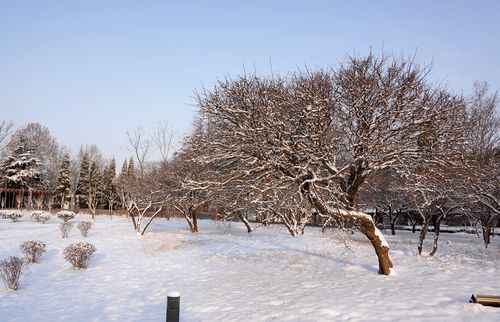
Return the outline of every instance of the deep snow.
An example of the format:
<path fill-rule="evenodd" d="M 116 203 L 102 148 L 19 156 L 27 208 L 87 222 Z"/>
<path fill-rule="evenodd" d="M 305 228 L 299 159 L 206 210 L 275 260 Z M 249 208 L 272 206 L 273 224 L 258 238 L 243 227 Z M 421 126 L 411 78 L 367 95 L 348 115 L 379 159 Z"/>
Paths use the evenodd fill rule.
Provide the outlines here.
<path fill-rule="evenodd" d="M 84 240 L 75 226 L 67 239 L 62 239 L 58 226 L 60 221 L 54 216 L 44 225 L 30 220 L 27 212 L 22 221 L 16 223 L 0 218 L 0 258 L 20 254 L 19 245 L 23 240 L 38 239 L 47 243 L 47 252 L 26 271 L 18 291 L 0 290 L 0 321 L 165 321 L 166 293 L 177 291 L 181 293 L 181 321 L 188 321 L 401 321 L 499 321 L 500 309 L 467 303 L 472 293 L 500 294 L 500 238 L 495 237 L 487 251 L 477 236 L 463 233 L 441 235 L 438 254 L 434 257 L 416 255 L 417 235 L 402 231 L 395 236 L 387 236 L 396 272 L 388 277 L 377 274 L 377 260 L 369 243 L 359 234 L 341 236 L 350 239 L 346 248 L 335 230 L 322 234 L 319 229 L 307 227 L 305 236 L 291 238 L 283 226 L 259 227 L 250 237 L 241 223 L 218 223 L 201 220 L 199 234 L 188 233 L 187 224 L 182 219 L 158 220 L 144 236 L 137 236 L 127 218 L 99 216 L 86 241 L 96 245 L 97 251 L 86 270 L 74 271 L 61 254 L 66 245 Z M 89 216 L 79 215 L 72 221 L 89 220 Z M 427 246 L 429 251 L 432 237 L 430 233 Z"/>

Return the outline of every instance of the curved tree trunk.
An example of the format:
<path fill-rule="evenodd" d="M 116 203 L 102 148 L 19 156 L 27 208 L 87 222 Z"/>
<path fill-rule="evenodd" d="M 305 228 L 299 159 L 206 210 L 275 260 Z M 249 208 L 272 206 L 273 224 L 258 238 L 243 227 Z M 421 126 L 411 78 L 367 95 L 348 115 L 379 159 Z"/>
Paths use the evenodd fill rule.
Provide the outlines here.
<path fill-rule="evenodd" d="M 382 234 L 375 225 L 373 219 L 368 215 L 360 212 L 338 209 L 333 210 L 328 208 L 326 205 L 313 194 L 310 194 L 310 200 L 314 207 L 323 215 L 334 217 L 347 224 L 353 224 L 369 239 L 373 247 L 378 258 L 379 270 L 378 269 L 379 274 L 389 275 L 393 266 L 389 253 L 389 246 Z"/>
<path fill-rule="evenodd" d="M 249 222 L 247 218 L 245 217 L 240 213 L 239 212 L 238 216 L 240 220 L 244 223 L 247 229 L 247 232 L 250 234 L 252 231 L 252 229 Z"/>
<path fill-rule="evenodd" d="M 391 259 L 389 255 L 389 246 L 382 234 L 375 225 L 373 221 L 369 217 L 360 219 L 360 230 L 370 241 L 375 250 L 379 263 L 379 274 L 388 275 L 390 274 L 390 271 L 393 266 Z"/>

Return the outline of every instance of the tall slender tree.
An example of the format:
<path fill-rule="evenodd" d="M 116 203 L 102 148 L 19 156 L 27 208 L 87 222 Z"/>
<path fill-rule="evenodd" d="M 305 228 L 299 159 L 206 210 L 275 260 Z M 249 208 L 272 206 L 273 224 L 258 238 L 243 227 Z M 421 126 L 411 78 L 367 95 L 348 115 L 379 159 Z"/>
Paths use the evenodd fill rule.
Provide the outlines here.
<path fill-rule="evenodd" d="M 128 167 L 127 170 L 127 175 L 130 179 L 134 178 L 136 174 L 135 175 L 135 170 L 134 159 L 131 157 L 129 161 Z"/>
<path fill-rule="evenodd" d="M 77 191 L 77 195 L 79 200 L 79 205 L 83 208 L 87 208 L 88 206 L 86 197 L 88 193 L 89 185 L 89 166 L 90 168 L 89 162 L 89 158 L 88 153 L 85 152 L 82 157 L 80 167 L 80 171 Z"/>
<path fill-rule="evenodd" d="M 105 170 L 103 174 L 103 183 L 104 189 L 103 193 L 104 201 L 107 207 L 111 210 L 117 198 L 116 191 L 116 163 L 114 157 L 108 165 Z"/>
<path fill-rule="evenodd" d="M 66 203 L 70 193 L 71 184 L 70 179 L 70 159 L 69 154 L 66 153 L 63 158 L 60 168 L 58 179 L 57 178 L 56 193 L 61 197 L 61 208 L 66 208 Z"/>

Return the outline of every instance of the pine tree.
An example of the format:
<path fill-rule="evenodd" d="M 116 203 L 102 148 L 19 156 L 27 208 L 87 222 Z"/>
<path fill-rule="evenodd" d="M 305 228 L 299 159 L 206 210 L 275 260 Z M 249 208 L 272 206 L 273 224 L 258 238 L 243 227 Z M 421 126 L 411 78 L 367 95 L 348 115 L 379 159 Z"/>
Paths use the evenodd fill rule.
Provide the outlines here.
<path fill-rule="evenodd" d="M 69 154 L 66 153 L 63 158 L 61 165 L 56 187 L 56 192 L 61 198 L 61 208 L 63 208 L 68 196 L 69 196 L 71 184 L 70 179 L 70 159 Z"/>
<path fill-rule="evenodd" d="M 89 184 L 89 160 L 88 153 L 84 153 L 81 161 L 80 168 L 79 180 L 78 183 L 77 194 L 79 198 L 80 207 L 85 208 L 89 207 L 88 206 L 86 199 L 86 198 L 88 194 Z"/>
<path fill-rule="evenodd" d="M 104 184 L 104 197 L 108 207 L 112 207 L 113 200 L 115 199 L 116 193 L 115 179 L 116 177 L 116 163 L 114 158 L 113 158 L 108 165 L 105 170 L 103 178 Z"/>
<path fill-rule="evenodd" d="M 135 169 L 134 162 L 133 158 L 130 158 L 129 164 L 128 166 L 127 177 L 131 179 L 135 178 Z"/>
<path fill-rule="evenodd" d="M 119 175 L 120 180 L 125 179 L 128 175 L 128 160 L 125 159 L 122 165 L 121 171 Z"/>
<path fill-rule="evenodd" d="M 97 162 L 93 161 L 90 167 L 89 178 L 89 184 L 88 195 L 87 199 L 89 203 L 89 208 L 95 209 L 99 206 L 99 202 L 102 201 L 103 190 L 104 192 L 102 181 L 102 172 L 101 168 Z"/>
<path fill-rule="evenodd" d="M 2 185 L 10 188 L 25 189 L 34 188 L 34 189 L 43 187 L 43 183 L 41 177 L 41 163 L 39 159 L 35 157 L 33 149 L 27 148 L 24 140 L 21 140 L 20 144 L 17 148 L 13 150 L 12 155 L 5 158 L 2 163 Z"/>

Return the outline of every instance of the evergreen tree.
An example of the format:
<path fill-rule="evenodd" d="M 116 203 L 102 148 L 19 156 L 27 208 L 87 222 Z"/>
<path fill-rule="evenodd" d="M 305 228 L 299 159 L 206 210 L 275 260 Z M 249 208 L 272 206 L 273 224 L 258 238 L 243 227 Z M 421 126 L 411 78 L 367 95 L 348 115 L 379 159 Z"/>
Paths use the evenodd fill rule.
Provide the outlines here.
<path fill-rule="evenodd" d="M 127 177 L 131 179 L 135 178 L 135 172 L 134 159 L 131 157 L 129 161 L 128 169 L 127 173 Z"/>
<path fill-rule="evenodd" d="M 104 191 L 102 181 L 103 183 L 102 176 L 102 171 L 97 161 L 93 161 L 90 167 L 89 178 L 88 200 L 94 204 L 89 206 L 93 208 L 98 207 L 99 203 L 102 199 L 103 191 Z"/>
<path fill-rule="evenodd" d="M 39 159 L 35 157 L 33 149 L 28 148 L 22 139 L 19 146 L 13 150 L 12 154 L 4 159 L 2 163 L 2 176 L 1 180 L 3 186 L 11 188 L 24 189 L 33 188 L 31 189 L 43 188 L 43 182 L 41 178 L 41 163 Z"/>
<path fill-rule="evenodd" d="M 70 179 L 70 158 L 68 153 L 66 153 L 63 158 L 61 163 L 59 175 L 57 181 L 56 189 L 56 193 L 61 197 L 61 208 L 63 208 L 68 197 L 70 193 L 71 184 Z"/>
<path fill-rule="evenodd" d="M 89 171 L 89 157 L 86 151 L 83 155 L 80 166 L 80 171 L 77 192 L 79 199 L 80 207 L 87 208 L 88 206 L 86 199 L 88 192 L 90 182 Z"/>
<path fill-rule="evenodd" d="M 121 171 L 119 175 L 120 180 L 123 179 L 125 179 L 128 175 L 128 160 L 125 159 L 122 165 Z"/>
<path fill-rule="evenodd" d="M 115 184 L 116 172 L 116 163 L 114 158 L 113 158 L 108 165 L 105 170 L 103 178 L 104 184 L 104 198 L 106 203 L 108 207 L 112 207 L 113 201 L 116 197 L 116 188 Z"/>

